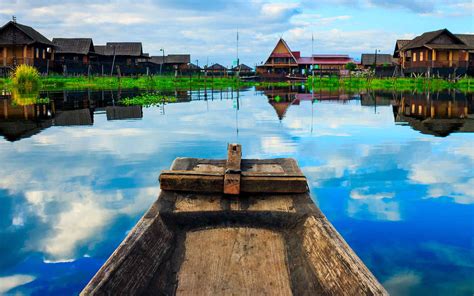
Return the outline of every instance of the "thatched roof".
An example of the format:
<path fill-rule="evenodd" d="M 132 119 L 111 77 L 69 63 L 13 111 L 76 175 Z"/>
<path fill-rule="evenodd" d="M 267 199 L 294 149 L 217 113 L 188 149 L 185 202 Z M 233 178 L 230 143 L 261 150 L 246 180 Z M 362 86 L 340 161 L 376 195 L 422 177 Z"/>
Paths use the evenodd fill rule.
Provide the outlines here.
<path fill-rule="evenodd" d="M 94 47 L 93 42 L 91 38 L 53 38 L 53 42 L 56 47 L 56 53 L 71 53 L 87 55 L 91 52 L 94 52 Z"/>
<path fill-rule="evenodd" d="M 24 25 L 11 21 L 10 21 L 0 28 L 0 35 L 3 33 L 1 32 L 5 30 L 9 27 L 13 27 L 22 32 L 28 37 L 31 39 L 31 40 L 32 41 L 27 44 L 39 43 L 50 46 L 54 46 L 52 42 L 40 33 L 31 27 Z M 8 44 L 12 41 L 8 40 L 2 40 L 0 37 L 0 44 Z"/>
<path fill-rule="evenodd" d="M 464 43 L 473 49 L 474 49 L 474 34 L 455 34 L 455 36 L 462 40 Z"/>
<path fill-rule="evenodd" d="M 393 61 L 392 59 L 392 55 L 390 54 L 377 54 L 377 65 L 389 64 L 391 65 Z M 361 57 L 361 64 L 365 66 L 373 65 L 375 62 L 375 53 L 373 54 L 362 54 Z"/>
<path fill-rule="evenodd" d="M 211 70 L 218 70 L 225 71 L 228 69 L 220 64 L 216 63 L 206 69 Z"/>
<path fill-rule="evenodd" d="M 190 59 L 191 59 L 189 54 L 171 54 L 164 57 L 165 64 L 186 64 L 190 63 Z M 162 64 L 163 62 L 163 56 L 151 56 L 151 57 L 149 61 L 156 64 Z"/>
<path fill-rule="evenodd" d="M 105 45 L 99 45 L 95 46 L 95 52 L 102 55 L 111 56 L 115 55 L 118 56 L 125 56 L 144 57 L 142 47 L 142 42 L 109 42 Z"/>
<path fill-rule="evenodd" d="M 464 49 L 468 49 L 468 46 L 460 38 L 453 34 L 447 29 L 443 29 L 424 33 L 422 35 L 418 36 L 406 44 L 403 48 L 403 50 L 406 50 L 423 47 L 436 48 Z M 454 44 L 436 44 L 430 43 L 442 34 L 446 34 L 453 40 Z"/>
<path fill-rule="evenodd" d="M 188 69 L 191 70 L 201 70 L 202 68 L 196 65 L 197 64 L 189 63 L 188 65 Z"/>
<path fill-rule="evenodd" d="M 396 41 L 395 49 L 394 50 L 393 57 L 399 57 L 399 52 L 404 46 L 408 44 L 411 40 L 401 39 L 400 39 Z"/>
<path fill-rule="evenodd" d="M 106 51 L 106 46 L 104 45 L 95 45 L 94 48 L 96 54 L 105 55 Z"/>
<path fill-rule="evenodd" d="M 233 68 L 231 69 L 234 71 L 253 71 L 253 68 L 250 67 L 244 64 L 239 64 L 241 65 L 236 66 Z"/>

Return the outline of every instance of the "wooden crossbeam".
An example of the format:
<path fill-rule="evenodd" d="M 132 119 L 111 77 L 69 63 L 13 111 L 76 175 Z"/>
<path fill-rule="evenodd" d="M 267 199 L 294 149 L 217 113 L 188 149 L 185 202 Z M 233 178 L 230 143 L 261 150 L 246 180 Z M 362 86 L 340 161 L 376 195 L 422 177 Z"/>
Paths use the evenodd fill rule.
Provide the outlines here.
<path fill-rule="evenodd" d="M 223 193 L 229 195 L 238 195 L 244 193 L 267 193 L 272 194 L 279 193 L 283 194 L 294 193 L 304 193 L 308 191 L 307 181 L 303 174 L 295 167 L 293 160 L 289 159 L 259 160 L 241 160 L 241 145 L 237 144 L 230 144 L 228 147 L 228 158 L 224 161 L 214 161 L 198 159 L 179 159 L 179 169 L 167 170 L 162 171 L 160 178 L 160 185 L 162 190 L 186 192 L 215 193 Z"/>

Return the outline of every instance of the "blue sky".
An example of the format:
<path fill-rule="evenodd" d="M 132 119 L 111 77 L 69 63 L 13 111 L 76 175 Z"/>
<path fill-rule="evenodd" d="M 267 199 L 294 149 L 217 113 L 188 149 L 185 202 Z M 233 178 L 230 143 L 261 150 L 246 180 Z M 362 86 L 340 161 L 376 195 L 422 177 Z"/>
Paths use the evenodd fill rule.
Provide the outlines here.
<path fill-rule="evenodd" d="M 362 52 L 372 52 L 377 49 L 390 54 L 393 50 L 395 40 L 401 38 L 411 38 L 426 31 L 447 28 L 455 33 L 474 33 L 473 15 L 474 7 L 472 0 L 437 0 L 433 1 L 413 0 L 285 0 L 220 0 L 210 1 L 188 0 L 144 0 L 139 2 L 131 0 L 82 1 L 62 0 L 2 0 L 0 11 L 0 22 L 5 23 L 15 14 L 19 22 L 33 26 L 49 38 L 58 37 L 93 37 L 95 44 L 102 44 L 108 41 L 142 41 L 145 51 L 153 55 L 160 55 L 159 49 L 164 48 L 166 53 L 191 53 L 193 62 L 198 59 L 201 65 L 219 62 L 228 67 L 236 57 L 236 30 L 240 31 L 240 60 L 252 66 L 264 61 L 280 36 L 287 40 L 292 50 L 298 50 L 307 55 L 311 55 L 311 34 L 315 37 L 314 53 L 334 53 L 347 54 L 359 59 Z"/>

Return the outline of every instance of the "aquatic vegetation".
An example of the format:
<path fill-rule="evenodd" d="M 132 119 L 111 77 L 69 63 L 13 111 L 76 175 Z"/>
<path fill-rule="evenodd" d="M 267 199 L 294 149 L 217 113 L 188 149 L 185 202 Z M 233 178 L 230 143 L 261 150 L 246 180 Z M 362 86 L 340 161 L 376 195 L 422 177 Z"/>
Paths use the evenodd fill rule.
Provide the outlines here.
<path fill-rule="evenodd" d="M 382 90 L 391 90 L 404 91 L 417 90 L 422 91 L 427 90 L 436 91 L 446 89 L 457 89 L 463 91 L 472 91 L 474 88 L 474 79 L 470 78 L 464 78 L 454 82 L 443 79 L 431 78 L 375 78 L 347 77 L 343 78 L 335 77 L 309 77 L 306 83 L 308 87 L 316 89 L 330 89 L 341 88 L 345 90 L 352 90 L 352 91 L 365 89 Z"/>
<path fill-rule="evenodd" d="M 39 88 L 41 83 L 41 79 L 40 75 L 38 71 L 35 67 L 23 64 L 17 67 L 11 76 L 12 83 L 17 87 L 27 89 L 29 90 Z"/>
<path fill-rule="evenodd" d="M 48 104 L 51 102 L 50 101 L 49 97 L 41 98 L 40 95 L 39 90 L 27 91 L 23 89 L 19 88 L 14 88 L 11 93 L 12 95 L 12 100 L 14 105 L 24 106 L 38 104 Z"/>
<path fill-rule="evenodd" d="M 166 103 L 172 103 L 177 101 L 177 97 L 167 96 L 161 95 L 157 93 L 146 93 L 130 98 L 126 98 L 122 100 L 121 101 L 122 104 L 128 106 L 137 105 L 147 107 L 160 105 Z"/>
<path fill-rule="evenodd" d="M 234 77 L 221 77 L 203 76 L 199 77 L 195 76 L 188 77 L 158 76 L 118 77 L 48 77 L 43 79 L 43 90 L 68 89 L 115 89 L 120 88 L 129 89 L 133 88 L 154 90 L 155 89 L 171 89 L 169 90 L 179 89 L 218 88 L 230 87 L 234 88 L 254 85 L 249 82 L 243 82 Z"/>

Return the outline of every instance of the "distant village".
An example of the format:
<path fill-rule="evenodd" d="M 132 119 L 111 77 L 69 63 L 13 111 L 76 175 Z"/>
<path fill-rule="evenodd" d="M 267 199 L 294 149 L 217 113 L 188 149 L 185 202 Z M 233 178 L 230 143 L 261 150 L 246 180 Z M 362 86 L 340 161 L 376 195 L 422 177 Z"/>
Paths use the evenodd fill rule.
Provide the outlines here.
<path fill-rule="evenodd" d="M 141 42 L 108 42 L 104 45 L 96 45 L 91 38 L 54 38 L 50 40 L 32 27 L 20 24 L 13 20 L 0 27 L 0 74 L 6 75 L 19 64 L 27 64 L 35 67 L 42 73 L 47 74 L 54 73 L 62 75 L 149 75 L 164 74 L 185 75 L 202 74 L 216 76 L 236 75 L 269 79 L 303 79 L 309 75 L 348 75 L 350 70 L 365 71 L 372 69 L 377 77 L 393 77 L 423 75 L 447 77 L 467 75 L 474 76 L 474 34 L 455 34 L 446 29 L 424 33 L 411 40 L 396 40 L 393 53 L 380 53 L 377 49 L 372 53 L 363 53 L 359 62 L 345 54 L 314 54 L 304 58 L 299 51 L 293 51 L 283 39 L 279 39 L 275 47 L 266 60 L 254 68 L 238 62 L 232 69 L 219 64 L 200 66 L 191 62 L 191 54 L 166 54 L 162 48 L 159 55 L 144 54 Z"/>

